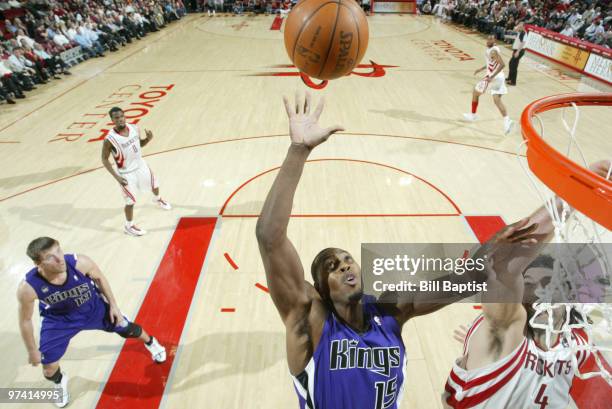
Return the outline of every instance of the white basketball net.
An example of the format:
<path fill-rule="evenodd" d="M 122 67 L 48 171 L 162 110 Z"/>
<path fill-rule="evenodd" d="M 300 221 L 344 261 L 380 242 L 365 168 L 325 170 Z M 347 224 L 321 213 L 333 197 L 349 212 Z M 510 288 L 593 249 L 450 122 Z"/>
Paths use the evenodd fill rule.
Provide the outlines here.
<path fill-rule="evenodd" d="M 551 254 L 554 260 L 553 274 L 549 284 L 535 291 L 540 302 L 533 305 L 535 312 L 529 322 L 532 328 L 546 331 L 546 344 L 549 349 L 559 335 L 559 341 L 573 349 L 572 359 L 576 376 L 583 379 L 601 376 L 612 386 L 612 375 L 609 369 L 612 355 L 612 304 L 606 303 L 611 292 L 610 278 L 612 270 L 610 257 L 601 245 L 603 236 L 611 232 L 573 209 L 566 202 L 540 183 L 529 169 L 522 155 L 517 154 L 521 166 L 525 172 L 532 187 L 544 203 L 552 219 L 554 230 L 555 254 Z M 580 112 L 576 104 L 572 104 L 575 114 L 573 126 L 569 126 L 566 120 L 566 110 L 563 108 L 562 123 L 568 134 L 569 142 L 565 153 L 568 158 L 575 150 L 580 164 L 588 169 L 588 164 L 578 141 L 575 136 L 580 116 Z M 578 368 L 577 356 L 584 354 L 592 355 L 597 366 L 588 371 Z M 565 309 L 565 321 L 556 329 L 553 322 L 554 310 Z M 580 344 L 572 334 L 575 329 L 583 329 L 587 336 L 587 345 Z M 593 267 L 604 275 L 598 277 L 600 285 L 592 285 L 594 279 L 593 272 Z M 570 313 L 573 309 L 579 317 L 578 322 L 570 323 Z M 538 116 L 533 116 L 540 124 L 540 136 L 545 137 L 543 124 Z M 612 166 L 608 170 L 607 179 L 611 180 Z M 561 298 L 561 303 L 551 303 L 554 295 L 555 302 Z M 527 142 L 524 141 L 519 148 L 519 153 Z M 593 303 L 594 299 L 602 302 Z"/>

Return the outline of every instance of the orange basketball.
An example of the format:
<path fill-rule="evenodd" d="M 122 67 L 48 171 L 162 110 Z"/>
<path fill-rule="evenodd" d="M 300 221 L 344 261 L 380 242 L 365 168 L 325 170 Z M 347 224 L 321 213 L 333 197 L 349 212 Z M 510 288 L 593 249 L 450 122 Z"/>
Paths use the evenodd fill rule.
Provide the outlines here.
<path fill-rule="evenodd" d="M 350 73 L 363 57 L 367 48 L 369 35 L 368 25 L 365 14 L 355 0 L 300 0 L 289 14 L 285 24 L 284 38 L 285 46 L 290 58 L 298 69 L 311 77 L 323 80 L 335 79 Z"/>

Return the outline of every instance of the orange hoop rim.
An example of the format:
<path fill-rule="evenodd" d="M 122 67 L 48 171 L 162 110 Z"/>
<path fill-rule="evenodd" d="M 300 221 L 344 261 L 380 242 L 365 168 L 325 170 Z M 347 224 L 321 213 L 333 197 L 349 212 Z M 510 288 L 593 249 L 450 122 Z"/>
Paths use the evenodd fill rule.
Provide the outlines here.
<path fill-rule="evenodd" d="M 535 115 L 554 109 L 569 107 L 572 103 L 581 106 L 585 105 L 594 106 L 612 106 L 612 93 L 571 93 L 545 97 L 530 103 L 524 110 L 521 116 L 522 135 L 527 144 L 527 158 L 530 169 L 536 176 L 554 192 L 576 209 L 608 229 L 612 231 L 612 182 L 577 164 L 548 144 L 534 128 L 532 120 Z M 608 159 L 612 153 L 601 159 Z"/>

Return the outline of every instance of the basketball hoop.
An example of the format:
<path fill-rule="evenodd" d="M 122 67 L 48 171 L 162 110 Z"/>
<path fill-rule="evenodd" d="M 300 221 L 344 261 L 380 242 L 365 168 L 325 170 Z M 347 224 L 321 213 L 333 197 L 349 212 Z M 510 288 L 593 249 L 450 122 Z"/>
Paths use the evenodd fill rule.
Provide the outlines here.
<path fill-rule="evenodd" d="M 526 107 L 521 117 L 523 144 L 527 146 L 527 162 L 532 174 L 527 170 L 519 154 L 519 161 L 535 190 L 542 199 L 551 217 L 555 231 L 555 241 L 561 245 L 556 250 L 553 272 L 550 283 L 536 295 L 542 302 L 534 304 L 535 314 L 528 323 L 534 328 L 546 331 L 546 344 L 550 348 L 553 334 L 561 336 L 573 351 L 573 363 L 577 376 L 584 379 L 600 375 L 612 386 L 612 375 L 604 355 L 612 353 L 612 308 L 605 302 L 609 298 L 607 293 L 599 303 L 581 300 L 584 289 L 580 287 L 580 279 L 588 276 L 588 271 L 578 261 L 585 248 L 596 257 L 589 260 L 599 263 L 608 281 L 608 294 L 612 288 L 609 283 L 611 267 L 610 257 L 603 251 L 600 226 L 612 231 L 612 165 L 608 170 L 606 179 L 588 170 L 588 165 L 576 136 L 580 113 L 578 106 L 612 106 L 612 93 L 602 94 L 588 94 L 574 93 L 546 97 L 533 102 Z M 570 140 L 564 155 L 544 140 L 543 123 L 537 115 L 550 110 L 564 108 L 562 122 Z M 594 357 L 597 367 L 587 372 L 579 369 L 576 357 L 582 354 L 590 354 Z M 565 308 L 565 322 L 556 330 L 553 324 L 553 309 Z M 578 343 L 572 333 L 573 329 L 583 329 L 588 337 L 586 345 Z M 566 107 L 573 107 L 575 114 L 574 122 L 570 128 L 565 118 Z M 562 304 L 551 303 L 552 293 L 561 294 L 565 299 Z M 578 323 L 569 323 L 570 310 L 577 312 L 580 318 Z M 580 165 L 570 158 L 570 154 L 574 149 L 578 152 Z M 544 192 L 533 177 L 534 174 L 551 192 Z M 536 318 L 543 313 L 548 317 L 547 322 L 538 324 Z M 542 130 L 536 131 L 532 122 L 535 117 L 539 122 Z M 564 243 L 585 243 L 580 245 L 561 247 Z M 590 219 L 591 228 L 586 228 L 584 219 Z M 608 156 L 599 159 L 609 159 L 612 151 L 601 153 Z"/>
<path fill-rule="evenodd" d="M 587 169 L 587 164 L 578 165 L 546 143 L 533 126 L 532 119 L 537 114 L 550 110 L 572 106 L 577 110 L 577 106 L 587 105 L 612 106 L 612 93 L 600 94 L 586 94 L 575 93 L 545 97 L 533 102 L 526 107 L 521 116 L 522 134 L 524 139 L 527 143 L 527 158 L 530 169 L 538 178 L 560 197 L 576 209 L 609 230 L 612 230 L 612 182 L 601 177 Z M 578 114 L 571 132 L 570 150 L 571 144 L 576 143 L 574 136 L 578 120 Z"/>

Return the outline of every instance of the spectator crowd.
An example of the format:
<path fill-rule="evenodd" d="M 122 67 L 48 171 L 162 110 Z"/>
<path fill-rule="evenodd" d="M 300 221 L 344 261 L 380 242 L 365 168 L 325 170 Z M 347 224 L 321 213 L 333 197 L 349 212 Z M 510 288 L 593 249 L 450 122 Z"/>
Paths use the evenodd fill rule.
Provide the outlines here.
<path fill-rule="evenodd" d="M 496 0 L 425 0 L 421 5 L 421 13 L 426 14 L 433 14 L 447 20 L 473 28 L 487 34 L 495 34 L 499 40 L 507 40 L 512 38 L 516 26 L 520 23 L 535 25 L 567 36 L 584 40 L 608 48 L 612 48 L 612 9 L 610 0 Z"/>
<path fill-rule="evenodd" d="M 54 79 L 60 79 L 62 75 L 70 75 L 69 67 L 90 58 L 99 58 L 151 33 L 163 29 L 169 23 L 183 17 L 187 13 L 182 0 L 136 0 L 128 2 L 121 0 L 36 0 L 25 1 L 12 0 L 0 2 L 0 9 L 3 19 L 0 24 L 0 98 L 10 104 L 14 104 L 16 99 L 25 98 L 27 92 Z"/>

